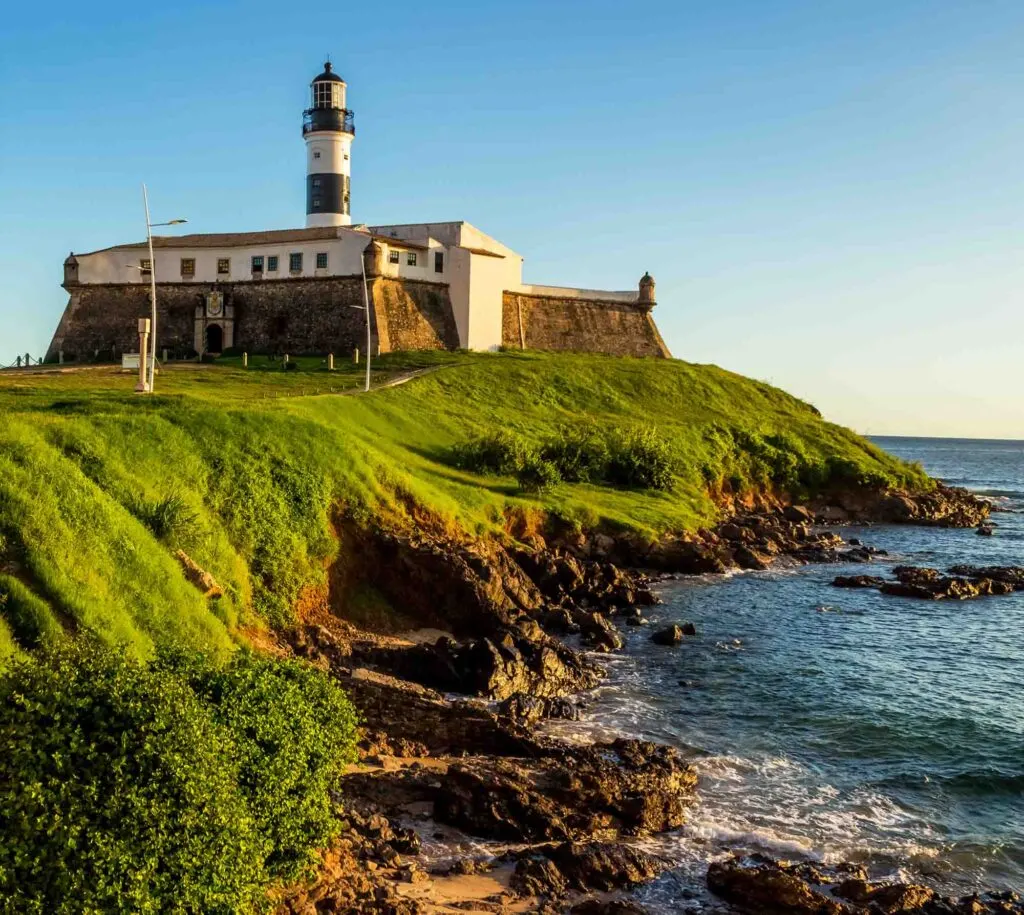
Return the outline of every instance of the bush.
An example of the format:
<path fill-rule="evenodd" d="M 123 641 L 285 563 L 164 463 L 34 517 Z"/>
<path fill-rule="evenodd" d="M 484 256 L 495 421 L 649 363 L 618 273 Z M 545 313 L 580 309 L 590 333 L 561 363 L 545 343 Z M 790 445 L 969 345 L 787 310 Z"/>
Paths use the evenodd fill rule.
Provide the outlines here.
<path fill-rule="evenodd" d="M 457 447 L 453 453 L 453 463 L 459 468 L 481 474 L 510 475 L 516 474 L 525 461 L 535 455 L 535 449 L 525 439 L 513 433 L 503 431 L 476 439 Z"/>
<path fill-rule="evenodd" d="M 530 455 L 522 463 L 516 473 L 517 482 L 522 491 L 528 493 L 537 493 L 545 491 L 562 480 L 555 464 L 536 455 Z"/>
<path fill-rule="evenodd" d="M 63 649 L 45 661 L 19 661 L 0 681 L 0 897 L 10 913 L 165 912 L 249 913 L 259 910 L 267 877 L 264 862 L 271 850 L 237 788 L 238 770 L 233 742 L 182 680 L 170 673 L 151 670 L 114 651 L 89 646 Z"/>
<path fill-rule="evenodd" d="M 148 666 L 129 659 L 121 650 L 80 644 L 63 646 L 37 660 L 15 662 L 0 684 L 0 910 L 22 913 L 137 912 L 256 913 L 267 908 L 266 889 L 273 881 L 297 876 L 338 830 L 331 814 L 330 789 L 355 750 L 355 715 L 343 692 L 326 674 L 299 662 L 282 662 L 240 653 L 222 668 L 197 655 L 172 654 Z"/>
<path fill-rule="evenodd" d="M 666 490 L 672 488 L 674 462 L 669 448 L 653 428 L 638 428 L 616 431 L 607 437 L 592 426 L 580 428 L 561 428 L 558 437 L 545 441 L 538 450 L 521 437 L 505 431 L 474 440 L 454 449 L 452 459 L 455 466 L 482 474 L 515 475 L 522 491 L 539 492 L 560 481 L 602 483 L 629 487 Z"/>
<path fill-rule="evenodd" d="M 268 837 L 274 847 L 266 862 L 272 877 L 295 880 L 313 860 L 312 852 L 327 845 L 336 834 L 338 822 L 333 815 L 329 793 L 345 764 L 355 761 L 356 713 L 341 689 L 327 675 L 301 662 L 271 660 L 240 651 L 228 665 L 218 668 L 178 658 L 163 661 L 173 668 L 181 669 L 198 695 L 210 708 L 216 721 L 228 729 L 236 743 L 240 785 L 261 835 Z"/>
<path fill-rule="evenodd" d="M 607 475 L 608 482 L 626 487 L 668 490 L 673 486 L 673 460 L 670 450 L 664 441 L 652 427 L 638 427 L 628 430 L 617 430 L 611 438 Z"/>
<path fill-rule="evenodd" d="M 609 449 L 598 430 L 590 425 L 579 429 L 568 427 L 561 429 L 558 437 L 545 443 L 540 450 L 540 456 L 555 465 L 562 480 L 569 482 L 595 482 L 603 480 L 606 476 L 609 458 Z"/>

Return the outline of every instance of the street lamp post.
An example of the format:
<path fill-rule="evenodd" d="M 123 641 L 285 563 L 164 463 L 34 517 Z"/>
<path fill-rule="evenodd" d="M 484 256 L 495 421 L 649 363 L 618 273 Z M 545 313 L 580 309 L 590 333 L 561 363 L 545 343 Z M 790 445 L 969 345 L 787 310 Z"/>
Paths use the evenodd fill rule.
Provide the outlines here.
<path fill-rule="evenodd" d="M 157 312 L 156 291 L 155 260 L 153 251 L 152 232 L 152 227 L 175 225 L 187 223 L 187 219 L 175 219 L 165 222 L 151 223 L 148 202 L 148 195 L 145 183 L 142 184 L 147 231 L 147 237 L 151 283 L 150 352 L 148 385 L 150 394 L 154 391 L 157 344 Z"/>
<path fill-rule="evenodd" d="M 364 300 L 364 306 L 366 329 L 366 361 L 365 392 L 369 392 L 370 388 L 371 374 L 371 348 L 372 344 L 370 316 L 370 308 L 367 287 L 367 280 L 365 270 L 365 257 L 360 257 L 362 273 Z"/>

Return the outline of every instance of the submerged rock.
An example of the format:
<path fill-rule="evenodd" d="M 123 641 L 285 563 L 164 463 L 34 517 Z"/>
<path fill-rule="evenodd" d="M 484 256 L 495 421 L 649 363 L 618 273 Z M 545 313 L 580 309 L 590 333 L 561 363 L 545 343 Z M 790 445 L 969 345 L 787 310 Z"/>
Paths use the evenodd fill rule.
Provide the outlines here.
<path fill-rule="evenodd" d="M 862 575 L 854 576 L 838 576 L 832 581 L 833 586 L 843 588 L 867 588 L 880 589 L 887 583 L 885 579 L 876 576 Z"/>
<path fill-rule="evenodd" d="M 680 644 L 684 641 L 685 634 L 695 634 L 695 629 L 692 623 L 682 625 L 674 624 L 660 628 L 651 634 L 650 640 L 655 644 L 665 646 L 672 646 Z M 690 633 L 686 632 L 689 627 Z"/>

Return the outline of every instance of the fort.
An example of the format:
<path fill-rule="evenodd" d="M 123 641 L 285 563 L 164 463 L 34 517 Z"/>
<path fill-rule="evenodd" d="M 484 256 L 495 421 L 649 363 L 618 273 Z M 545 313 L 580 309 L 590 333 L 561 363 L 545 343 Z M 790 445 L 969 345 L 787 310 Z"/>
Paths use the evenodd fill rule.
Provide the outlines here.
<path fill-rule="evenodd" d="M 181 357 L 235 350 L 277 353 L 343 353 L 366 344 L 364 301 L 369 306 L 374 350 L 447 349 L 493 350 L 502 347 L 593 352 L 656 357 L 670 356 L 651 315 L 655 304 L 655 280 L 646 272 L 634 291 L 608 291 L 527 284 L 522 281 L 523 257 L 467 222 L 352 225 L 350 167 L 355 130 L 353 113 L 346 107 L 347 86 L 328 63 L 311 84 L 311 106 L 302 114 L 307 163 L 306 228 L 258 232 L 154 236 L 152 258 L 146 240 L 67 256 L 62 283 L 70 298 L 47 351 L 47 361 L 101 358 L 137 348 L 137 319 L 150 315 L 150 283 L 156 278 L 160 349 Z"/>

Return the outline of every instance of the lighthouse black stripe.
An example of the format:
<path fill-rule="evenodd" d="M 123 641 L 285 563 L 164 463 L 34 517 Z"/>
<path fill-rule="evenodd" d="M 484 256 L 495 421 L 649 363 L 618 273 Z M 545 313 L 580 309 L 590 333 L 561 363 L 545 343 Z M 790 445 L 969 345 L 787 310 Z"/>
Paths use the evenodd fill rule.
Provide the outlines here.
<path fill-rule="evenodd" d="M 350 207 L 349 196 L 349 176 L 327 173 L 315 173 L 307 176 L 307 214 L 322 213 L 335 213 L 348 215 Z"/>

